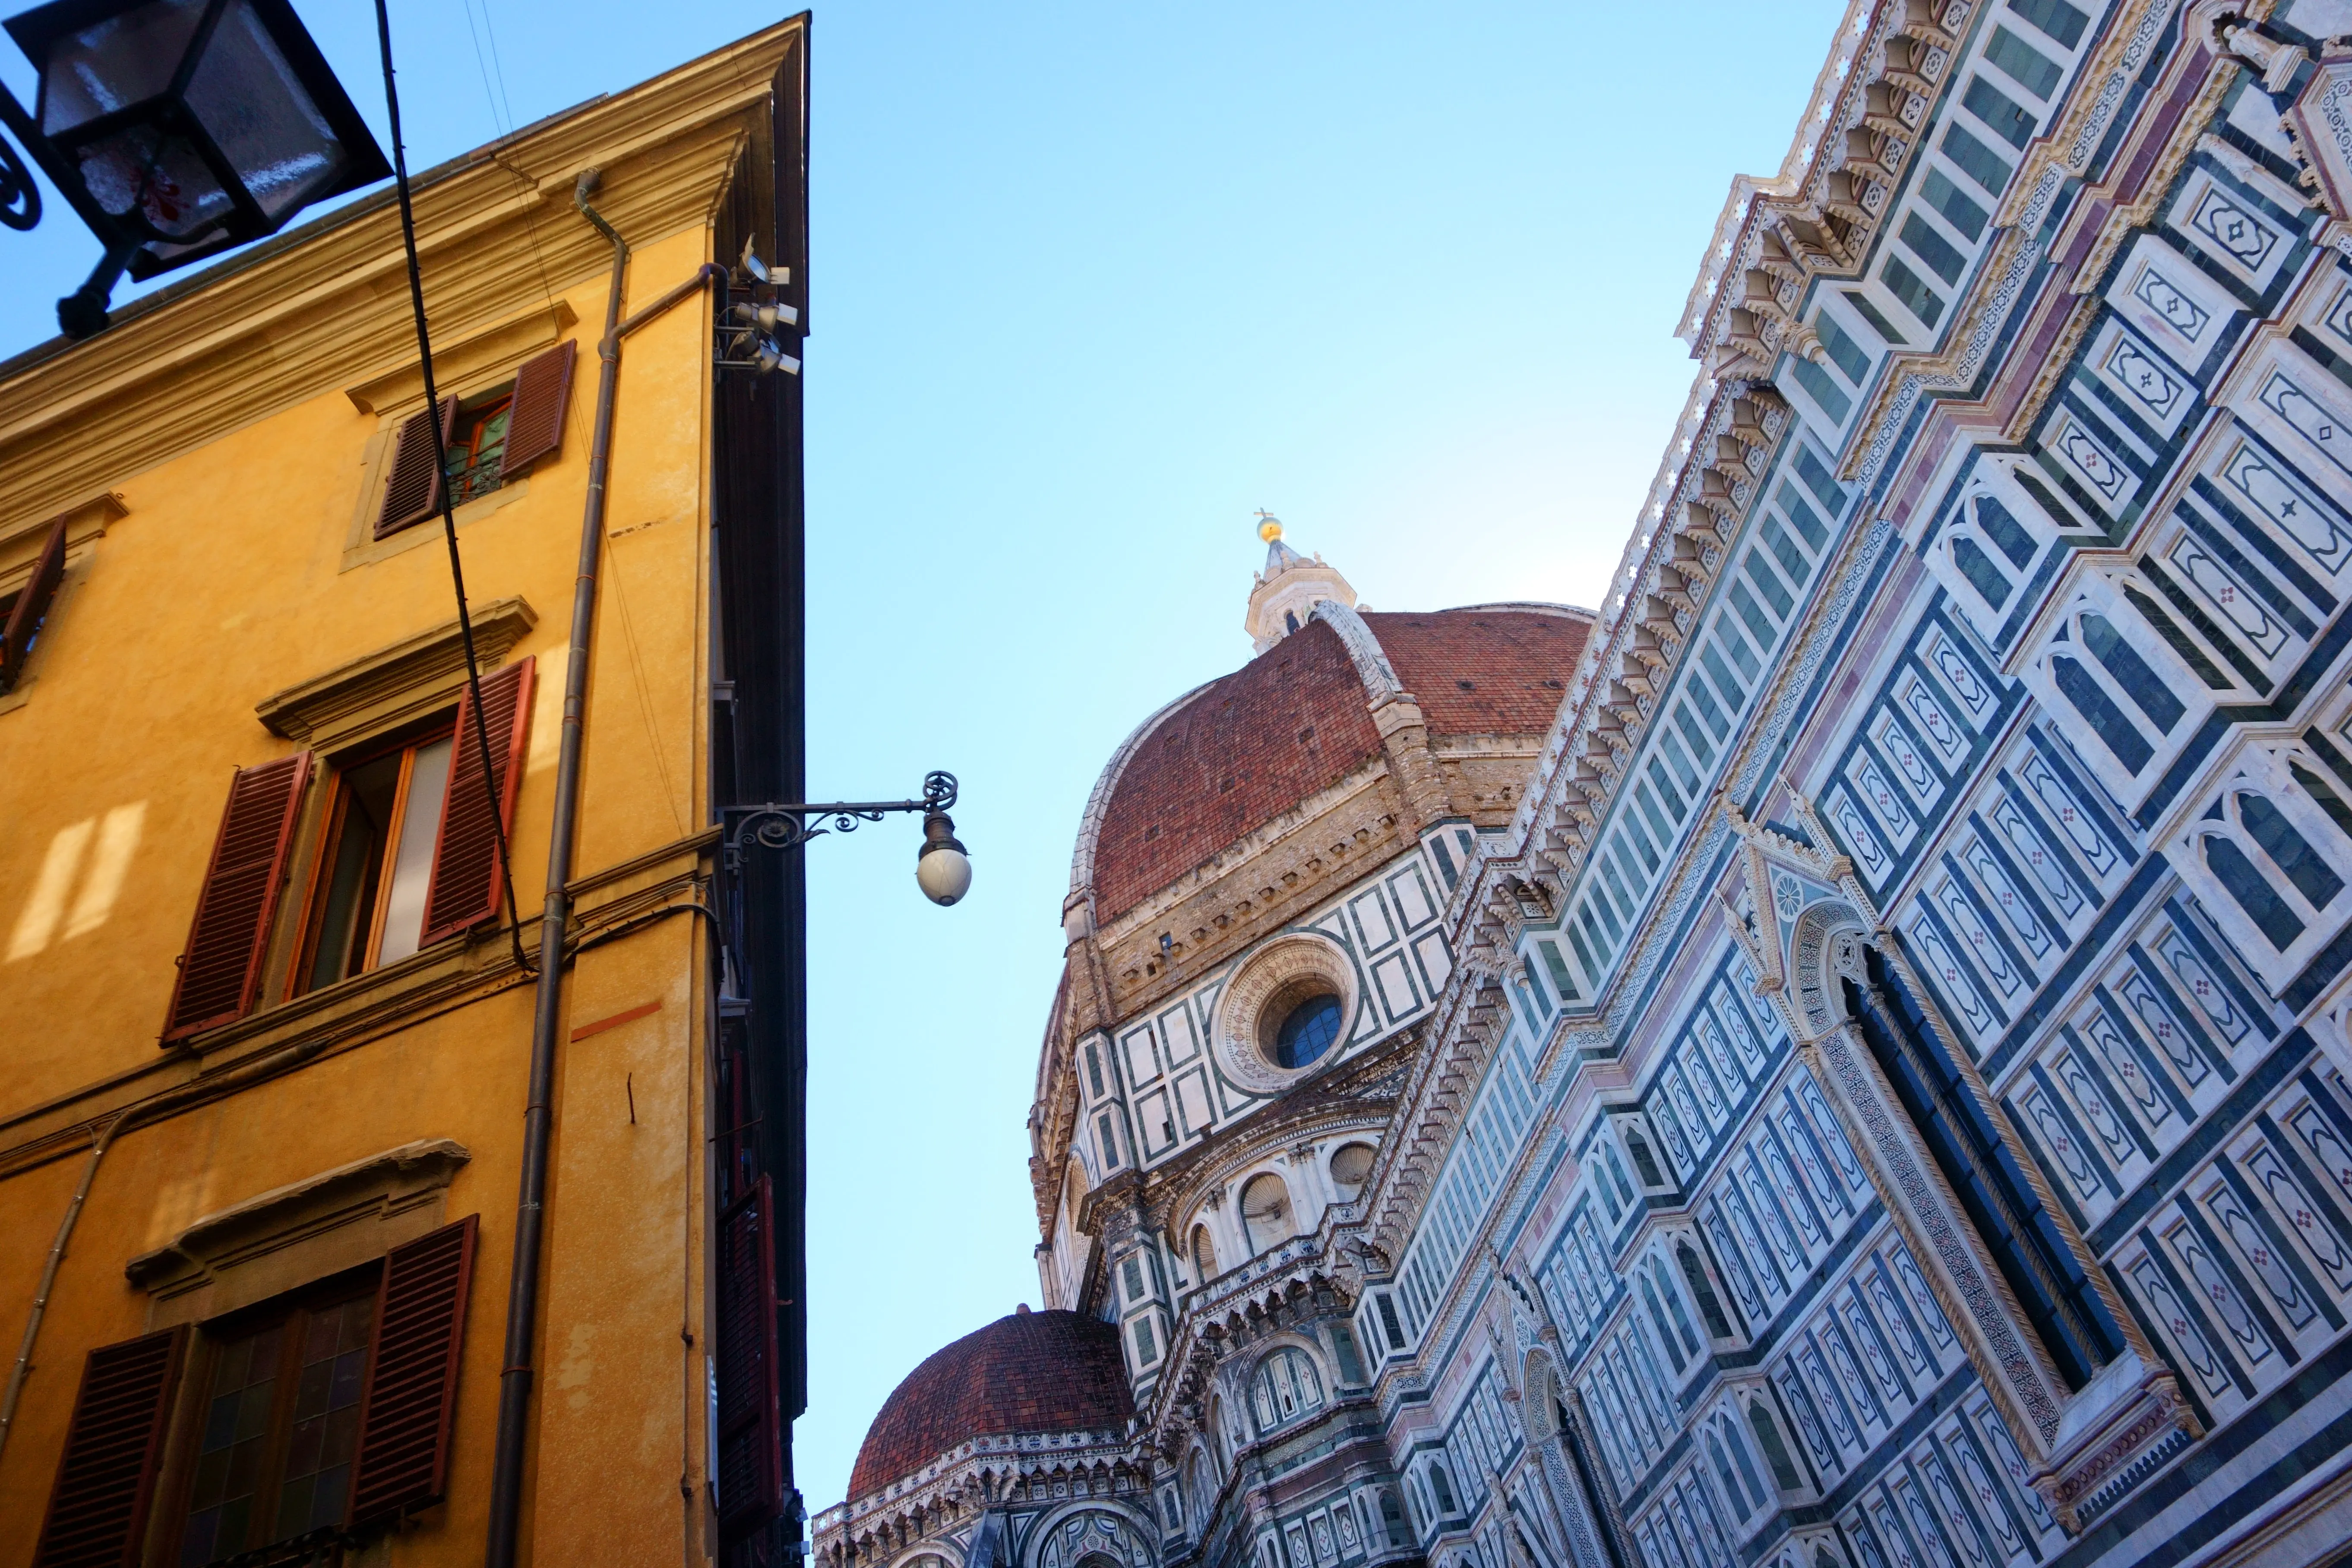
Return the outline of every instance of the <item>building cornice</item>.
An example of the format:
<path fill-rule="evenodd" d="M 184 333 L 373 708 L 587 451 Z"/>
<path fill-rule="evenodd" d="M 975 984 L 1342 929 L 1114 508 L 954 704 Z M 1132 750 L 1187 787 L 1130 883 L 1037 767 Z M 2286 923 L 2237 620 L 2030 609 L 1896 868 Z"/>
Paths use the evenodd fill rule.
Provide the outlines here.
<path fill-rule="evenodd" d="M 60 507 L 317 395 L 396 374 L 415 351 L 396 211 L 381 196 L 365 199 L 189 279 L 158 302 L 118 312 L 118 323 L 94 339 L 20 359 L 0 383 L 0 529 Z M 432 174 L 415 187 L 417 237 L 433 325 L 458 342 L 598 273 L 610 262 L 606 242 L 567 210 L 572 181 L 587 166 L 604 170 L 600 209 L 639 247 L 708 221 L 769 99 L 774 76 L 806 23 L 795 18 L 642 84 L 542 122 Z M 643 279 L 637 289 L 650 292 L 673 279 Z"/>

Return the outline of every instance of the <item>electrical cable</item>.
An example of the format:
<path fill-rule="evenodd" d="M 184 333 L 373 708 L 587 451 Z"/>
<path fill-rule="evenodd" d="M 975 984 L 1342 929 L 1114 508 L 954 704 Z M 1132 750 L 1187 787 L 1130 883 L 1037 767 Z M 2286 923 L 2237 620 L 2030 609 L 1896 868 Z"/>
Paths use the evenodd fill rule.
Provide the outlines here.
<path fill-rule="evenodd" d="M 435 382 L 409 179 L 406 172 L 386 0 L 374 0 L 400 216 L 437 488 L 466 663 L 469 701 L 508 919 L 507 923 L 516 962 L 525 973 L 536 973 L 520 943 L 519 906 L 512 889 L 509 853 L 503 807 L 482 705 L 478 662 L 464 584 L 437 390 Z"/>

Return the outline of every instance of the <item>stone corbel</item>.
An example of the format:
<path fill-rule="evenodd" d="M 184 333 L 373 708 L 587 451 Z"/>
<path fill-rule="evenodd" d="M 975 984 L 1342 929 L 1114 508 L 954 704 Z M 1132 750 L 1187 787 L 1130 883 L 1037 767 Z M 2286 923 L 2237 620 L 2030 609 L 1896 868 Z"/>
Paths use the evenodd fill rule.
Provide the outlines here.
<path fill-rule="evenodd" d="M 2318 195 L 2337 226 L 2352 223 L 2352 58 L 2325 58 L 2281 120 L 2301 153 Z"/>
<path fill-rule="evenodd" d="M 2128 1348 L 2069 1400 L 2045 1463 L 2031 1479 L 2069 1535 L 2079 1535 L 2090 1521 L 2161 1464 L 2205 1434 L 2164 1363 L 2146 1361 L 2136 1349 Z"/>

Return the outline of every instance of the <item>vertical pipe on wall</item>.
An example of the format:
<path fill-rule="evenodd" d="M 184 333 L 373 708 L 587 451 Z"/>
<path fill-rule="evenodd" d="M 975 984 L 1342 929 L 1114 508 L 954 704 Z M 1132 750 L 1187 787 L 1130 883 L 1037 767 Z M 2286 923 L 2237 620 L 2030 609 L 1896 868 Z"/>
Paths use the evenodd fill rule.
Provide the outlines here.
<path fill-rule="evenodd" d="M 34 1349 L 58 1270 L 91 1186 L 100 1163 L 127 1116 L 126 1110 L 109 1121 L 95 1140 L 81 1178 L 62 1217 L 32 1300 L 29 1316 L 5 1394 L 0 1394 L 0 1454 L 5 1451 L 22 1390 L 31 1369 Z"/>
<path fill-rule="evenodd" d="M 486 1560 L 488 1568 L 511 1568 L 516 1553 L 531 1394 L 555 1058 L 561 1019 L 563 945 L 570 908 L 568 892 L 577 819 L 585 693 L 600 559 L 619 356 L 620 314 L 630 249 L 620 235 L 588 204 L 600 174 L 593 169 L 582 173 L 575 188 L 575 206 L 610 241 L 614 251 L 604 334 L 598 344 L 599 379 L 573 603 L 543 913 L 520 1177 L 497 1428 Z"/>

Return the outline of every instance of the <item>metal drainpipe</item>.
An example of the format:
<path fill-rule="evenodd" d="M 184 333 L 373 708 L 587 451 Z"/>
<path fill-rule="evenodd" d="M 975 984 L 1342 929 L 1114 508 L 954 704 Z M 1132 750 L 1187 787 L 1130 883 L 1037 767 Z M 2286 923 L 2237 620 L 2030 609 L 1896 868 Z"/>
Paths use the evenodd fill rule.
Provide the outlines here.
<path fill-rule="evenodd" d="M 625 321 L 620 315 L 629 257 L 628 244 L 587 201 L 602 178 L 593 168 L 583 172 L 575 184 L 575 206 L 614 247 L 589 465 L 588 483 L 576 574 L 539 963 L 530 1079 L 492 1480 L 485 1568 L 511 1568 L 516 1559 L 531 1395 L 553 1082 L 560 1027 L 570 880 L 577 821 L 585 694 L 603 538 L 621 338 L 727 273 L 709 264 Z"/>
<path fill-rule="evenodd" d="M 0 1395 L 0 1453 L 4 1453 L 24 1384 L 31 1370 L 33 1351 L 59 1268 L 101 1159 L 130 1113 L 123 1111 L 108 1122 L 94 1142 L 81 1179 L 62 1218 L 32 1301 L 30 1313 L 16 1359 L 4 1395 Z"/>

